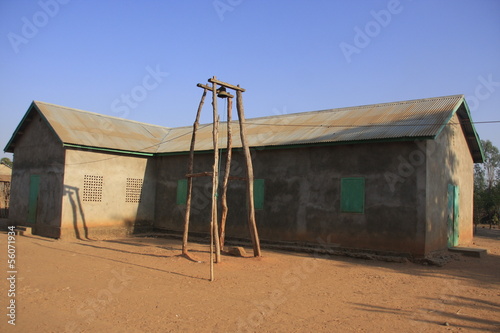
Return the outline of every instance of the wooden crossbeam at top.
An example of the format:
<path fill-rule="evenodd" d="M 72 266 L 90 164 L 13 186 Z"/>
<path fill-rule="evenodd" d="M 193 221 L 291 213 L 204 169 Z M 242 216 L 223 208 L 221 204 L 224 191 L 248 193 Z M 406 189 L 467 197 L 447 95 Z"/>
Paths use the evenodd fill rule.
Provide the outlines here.
<path fill-rule="evenodd" d="M 231 98 L 235 98 L 233 97 L 235 96 L 227 92 L 218 92 L 218 97 L 223 96 Z M 198 83 L 197 86 L 201 88 L 208 89 L 206 90 L 212 91 L 213 88 L 209 86 L 204 84 Z"/>
<path fill-rule="evenodd" d="M 224 87 L 232 89 L 238 91 L 245 92 L 246 90 L 238 86 L 233 85 L 228 83 L 217 80 L 215 76 L 212 78 L 208 79 L 209 82 L 217 84 Z"/>

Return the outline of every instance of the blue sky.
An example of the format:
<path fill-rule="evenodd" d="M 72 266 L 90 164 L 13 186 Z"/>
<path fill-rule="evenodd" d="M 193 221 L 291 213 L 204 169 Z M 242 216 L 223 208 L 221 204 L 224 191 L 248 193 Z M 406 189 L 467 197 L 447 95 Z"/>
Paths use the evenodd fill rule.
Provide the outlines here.
<path fill-rule="evenodd" d="M 0 0 L 0 90 L 0 147 L 4 147 L 33 99 L 169 127 L 192 125 L 202 91 L 195 85 L 215 75 L 221 80 L 240 85 L 247 90 L 244 95 L 246 117 L 254 117 L 457 94 L 464 94 L 471 108 L 473 121 L 500 121 L 500 0 L 452 0 L 448 1 L 386 0 L 381 1 L 323 0 L 186 0 L 182 1 L 94 0 Z M 475 125 L 481 139 L 489 139 L 500 148 L 500 123 Z M 211 122 L 210 106 L 206 103 L 202 121 Z"/>

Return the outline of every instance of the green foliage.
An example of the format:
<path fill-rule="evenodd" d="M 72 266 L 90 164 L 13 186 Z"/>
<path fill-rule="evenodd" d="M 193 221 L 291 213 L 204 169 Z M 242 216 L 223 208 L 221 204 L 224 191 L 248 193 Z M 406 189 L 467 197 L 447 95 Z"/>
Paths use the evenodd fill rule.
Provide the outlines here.
<path fill-rule="evenodd" d="M 476 164 L 474 168 L 474 223 L 481 223 L 498 224 L 500 219 L 500 153 L 498 148 L 491 143 L 491 141 L 482 141 L 485 154 L 485 159 L 484 164 Z"/>
<path fill-rule="evenodd" d="M 13 163 L 8 157 L 4 157 L 0 159 L 0 164 L 4 164 L 12 168 L 13 164 Z"/>

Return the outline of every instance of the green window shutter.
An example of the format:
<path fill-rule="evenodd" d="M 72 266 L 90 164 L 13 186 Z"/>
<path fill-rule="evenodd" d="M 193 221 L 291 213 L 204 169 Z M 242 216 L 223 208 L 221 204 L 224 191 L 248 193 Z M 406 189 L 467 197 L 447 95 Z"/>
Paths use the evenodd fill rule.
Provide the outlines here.
<path fill-rule="evenodd" d="M 177 183 L 177 197 L 176 202 L 178 205 L 182 205 L 186 204 L 187 200 L 187 179 L 179 179 Z"/>
<path fill-rule="evenodd" d="M 256 210 L 262 210 L 264 207 L 264 202 L 265 184 L 265 180 L 263 179 L 254 179 L 254 206 Z"/>
<path fill-rule="evenodd" d="M 341 178 L 341 212 L 358 213 L 364 213 L 365 189 L 365 178 Z"/>

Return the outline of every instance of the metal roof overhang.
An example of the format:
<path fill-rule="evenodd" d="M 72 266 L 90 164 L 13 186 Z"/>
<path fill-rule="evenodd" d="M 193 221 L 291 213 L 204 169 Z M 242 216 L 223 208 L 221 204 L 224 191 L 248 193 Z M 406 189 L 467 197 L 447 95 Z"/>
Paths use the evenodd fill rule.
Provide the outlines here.
<path fill-rule="evenodd" d="M 13 134 L 4 149 L 5 152 L 14 153 L 14 149 L 17 141 L 23 133 L 23 130 L 28 126 L 31 121 L 33 117 L 33 112 L 37 112 L 44 121 L 51 131 L 54 134 L 61 144 L 63 143 L 61 139 L 54 130 L 49 121 L 45 117 L 38 107 L 34 101 L 33 101 L 27 111 L 23 117 L 21 121 L 16 128 Z"/>
<path fill-rule="evenodd" d="M 465 98 L 456 112 L 459 118 L 461 126 L 468 144 L 474 163 L 484 163 L 485 158 L 484 151 L 481 141 L 473 123 L 472 123 L 470 111 Z"/>

